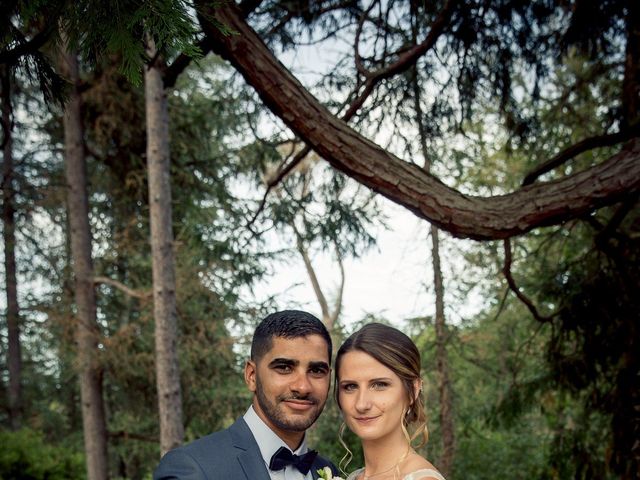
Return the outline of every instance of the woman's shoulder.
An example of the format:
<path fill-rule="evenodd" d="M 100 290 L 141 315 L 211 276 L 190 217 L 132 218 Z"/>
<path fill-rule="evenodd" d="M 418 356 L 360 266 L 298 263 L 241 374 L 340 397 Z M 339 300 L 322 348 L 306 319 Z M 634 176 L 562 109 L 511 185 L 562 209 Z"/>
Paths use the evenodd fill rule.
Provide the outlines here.
<path fill-rule="evenodd" d="M 415 454 L 410 457 L 404 470 L 405 474 L 402 480 L 445 480 L 444 478 L 428 460 L 417 454 Z"/>
<path fill-rule="evenodd" d="M 356 480 L 359 475 L 364 471 L 364 468 L 360 468 L 350 473 L 352 474 L 349 474 L 346 480 Z"/>
<path fill-rule="evenodd" d="M 403 480 L 445 480 L 443 476 L 437 471 L 431 468 L 426 468 L 414 471 L 404 476 Z"/>

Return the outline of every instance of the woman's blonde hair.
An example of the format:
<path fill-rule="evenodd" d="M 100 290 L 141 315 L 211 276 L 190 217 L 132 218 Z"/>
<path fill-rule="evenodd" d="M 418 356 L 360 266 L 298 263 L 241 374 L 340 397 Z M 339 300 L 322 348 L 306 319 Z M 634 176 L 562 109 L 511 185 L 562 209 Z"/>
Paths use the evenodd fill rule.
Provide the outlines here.
<path fill-rule="evenodd" d="M 426 417 L 422 395 L 421 362 L 420 353 L 412 340 L 406 335 L 397 329 L 390 326 L 378 323 L 369 323 L 354 333 L 342 344 L 337 353 L 335 363 L 335 376 L 334 393 L 337 404 L 340 409 L 339 390 L 339 382 L 340 366 L 343 355 L 352 351 L 360 351 L 366 353 L 391 370 L 400 378 L 406 392 L 408 409 L 402 421 L 402 429 L 410 445 L 419 438 L 418 448 L 424 445 L 428 440 L 428 432 L 426 422 Z M 416 396 L 415 389 L 416 382 L 420 385 L 420 390 Z M 409 433 L 409 426 L 412 426 L 413 434 Z"/>

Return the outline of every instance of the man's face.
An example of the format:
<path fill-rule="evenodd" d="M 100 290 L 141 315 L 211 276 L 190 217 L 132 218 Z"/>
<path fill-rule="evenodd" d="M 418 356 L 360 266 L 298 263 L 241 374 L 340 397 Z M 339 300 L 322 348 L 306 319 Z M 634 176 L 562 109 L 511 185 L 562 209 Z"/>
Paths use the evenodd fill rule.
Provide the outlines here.
<path fill-rule="evenodd" d="M 327 342 L 319 335 L 314 334 L 309 336 L 289 339 L 274 336 L 272 347 L 258 362 L 248 361 L 245 367 L 245 380 L 249 388 L 254 394 L 253 406 L 260 418 L 281 438 L 293 448 L 299 443 L 305 430 L 313 424 L 322 411 L 327 399 L 330 382 L 330 371 Z"/>

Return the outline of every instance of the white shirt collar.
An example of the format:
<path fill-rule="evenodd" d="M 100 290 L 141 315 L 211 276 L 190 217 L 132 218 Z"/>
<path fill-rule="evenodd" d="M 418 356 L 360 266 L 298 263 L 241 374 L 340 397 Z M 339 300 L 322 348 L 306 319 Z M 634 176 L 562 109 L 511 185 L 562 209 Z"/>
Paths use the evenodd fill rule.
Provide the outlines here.
<path fill-rule="evenodd" d="M 251 405 L 243 417 L 254 437 L 260 450 L 261 455 L 268 469 L 269 464 L 274 453 L 281 447 L 285 447 L 291 449 L 287 445 L 257 414 Z M 293 453 L 300 455 L 306 453 L 308 449 L 305 435 L 300 445 Z"/>

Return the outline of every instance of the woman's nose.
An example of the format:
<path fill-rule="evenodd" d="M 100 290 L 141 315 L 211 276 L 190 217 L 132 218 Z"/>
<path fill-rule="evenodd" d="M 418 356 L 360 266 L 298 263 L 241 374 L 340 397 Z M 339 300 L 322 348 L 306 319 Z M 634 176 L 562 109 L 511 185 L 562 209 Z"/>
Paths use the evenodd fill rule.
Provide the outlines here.
<path fill-rule="evenodd" d="M 362 389 L 357 394 L 355 406 L 356 410 L 362 412 L 366 411 L 371 408 L 370 396 L 366 390 Z"/>

